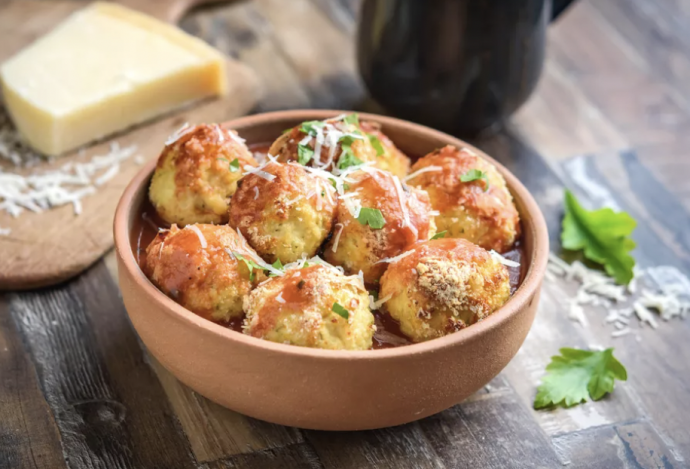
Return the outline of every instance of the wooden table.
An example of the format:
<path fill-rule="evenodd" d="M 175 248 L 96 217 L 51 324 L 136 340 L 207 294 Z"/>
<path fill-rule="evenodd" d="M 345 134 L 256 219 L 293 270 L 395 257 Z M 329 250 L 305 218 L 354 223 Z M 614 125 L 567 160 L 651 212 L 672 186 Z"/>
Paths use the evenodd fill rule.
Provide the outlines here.
<path fill-rule="evenodd" d="M 690 458 L 690 321 L 675 320 L 613 340 L 601 309 L 587 308 L 588 328 L 567 320 L 565 302 L 575 287 L 566 281 L 547 281 L 535 325 L 521 350 L 509 366 L 484 389 L 460 405 L 416 423 L 378 431 L 331 433 L 286 428 L 254 420 L 217 406 L 182 385 L 148 355 L 129 324 L 115 280 L 113 253 L 78 278 L 56 288 L 0 296 L 0 468 L 212 468 L 251 467 L 255 468 L 546 467 L 595 468 L 686 467 Z M 584 0 L 565 14 L 551 30 L 547 64 L 537 92 L 503 133 L 476 142 L 508 167 L 529 187 L 544 210 L 557 251 L 563 185 L 569 186 L 591 207 L 611 204 L 626 210 L 638 220 L 636 257 L 640 266 L 670 265 L 690 273 L 690 31 L 690 2 L 681 0 Z M 196 10 L 181 25 L 256 69 L 265 93 L 257 111 L 304 107 L 372 109 L 355 69 L 353 41 L 357 0 L 290 0 L 254 0 Z M 613 345 L 630 376 L 606 399 L 569 409 L 536 412 L 530 407 L 548 359 L 561 347 L 594 345 Z"/>

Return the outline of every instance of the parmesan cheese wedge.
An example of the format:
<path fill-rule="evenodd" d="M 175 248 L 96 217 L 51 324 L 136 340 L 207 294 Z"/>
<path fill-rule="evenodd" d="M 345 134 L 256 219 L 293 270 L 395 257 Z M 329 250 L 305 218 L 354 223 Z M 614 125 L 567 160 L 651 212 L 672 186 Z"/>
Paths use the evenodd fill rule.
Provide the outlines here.
<path fill-rule="evenodd" d="M 0 67 L 0 80 L 7 108 L 18 129 L 33 148 L 46 155 L 55 156 L 149 119 L 192 101 L 226 92 L 225 59 L 220 52 L 175 27 L 113 3 L 95 3 L 73 14 L 53 30 L 11 58 Z"/>

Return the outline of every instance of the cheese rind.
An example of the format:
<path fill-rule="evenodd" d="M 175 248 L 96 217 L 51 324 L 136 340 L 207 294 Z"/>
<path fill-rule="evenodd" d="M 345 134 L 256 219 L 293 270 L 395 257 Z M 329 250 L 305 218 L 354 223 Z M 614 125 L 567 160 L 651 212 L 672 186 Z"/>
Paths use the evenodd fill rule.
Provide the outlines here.
<path fill-rule="evenodd" d="M 172 26 L 118 5 L 102 3 L 97 3 L 72 15 L 53 30 L 0 66 L 0 79 L 6 105 L 16 125 L 31 146 L 40 152 L 52 157 L 147 120 L 192 101 L 226 92 L 225 59 L 218 51 Z"/>

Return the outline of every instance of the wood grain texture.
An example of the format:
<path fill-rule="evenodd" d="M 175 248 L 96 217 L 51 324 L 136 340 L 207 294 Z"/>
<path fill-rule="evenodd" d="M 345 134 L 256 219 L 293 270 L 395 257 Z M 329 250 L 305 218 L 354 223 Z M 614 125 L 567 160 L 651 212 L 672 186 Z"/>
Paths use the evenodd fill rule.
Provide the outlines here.
<path fill-rule="evenodd" d="M 0 272 L 0 290 L 30 288 L 54 284 L 76 275 L 101 257 L 112 245 L 111 227 L 114 211 L 121 192 L 140 167 L 132 157 L 123 162 L 117 175 L 98 189 L 96 193 L 83 199 L 83 213 L 76 217 L 72 206 L 68 205 L 38 214 L 26 212 L 16 219 L 5 213 L 0 213 L 0 226 L 11 229 L 11 235 L 0 237 L 0 256 L 4 264 Z M 51 163 L 47 162 L 31 169 L 43 171 L 71 162 L 88 161 L 92 156 L 108 154 L 111 143 L 117 142 L 121 148 L 136 144 L 137 154 L 147 159 L 157 157 L 166 138 L 185 122 L 210 122 L 223 121 L 243 114 L 254 108 L 258 95 L 255 76 L 248 67 L 233 60 L 228 60 L 229 91 L 227 97 L 206 100 L 114 136 L 101 143 L 88 147 L 81 153 L 75 152 Z M 84 6 L 82 2 L 55 2 L 13 1 L 0 6 L 0 63 L 57 24 L 69 14 Z M 177 8 L 182 4 L 174 2 L 155 4 L 163 15 L 162 5 Z M 0 163 L 3 171 L 18 171 L 6 163 Z"/>
<path fill-rule="evenodd" d="M 38 371 L 38 378 L 45 398 L 51 408 L 61 434 L 63 450 L 69 457 L 71 467 L 119 468 L 150 467 L 183 468 L 192 466 L 194 459 L 160 385 L 153 372 L 144 361 L 141 349 L 128 321 L 117 290 L 103 264 L 99 264 L 74 282 L 69 289 L 48 289 L 11 298 L 9 310 L 22 335 Z"/>
<path fill-rule="evenodd" d="M 22 342 L 9 311 L 8 298 L 0 294 L 0 469 L 28 468 L 35 469 L 55 469 L 67 467 L 61 455 L 60 437 L 56 424 L 38 386 L 35 367 L 24 350 Z"/>

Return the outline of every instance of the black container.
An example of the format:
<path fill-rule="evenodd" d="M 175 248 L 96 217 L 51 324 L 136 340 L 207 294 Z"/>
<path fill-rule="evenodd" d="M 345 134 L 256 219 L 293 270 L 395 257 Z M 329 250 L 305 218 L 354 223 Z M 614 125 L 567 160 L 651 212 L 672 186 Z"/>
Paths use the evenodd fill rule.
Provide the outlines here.
<path fill-rule="evenodd" d="M 386 109 L 397 116 L 456 134 L 471 135 L 488 128 L 497 127 L 525 102 L 535 87 L 542 69 L 545 51 L 546 29 L 553 13 L 558 14 L 569 4 L 569 0 L 556 1 L 552 6 L 552 0 L 363 0 L 358 32 L 358 61 L 361 74 L 372 96 Z"/>

